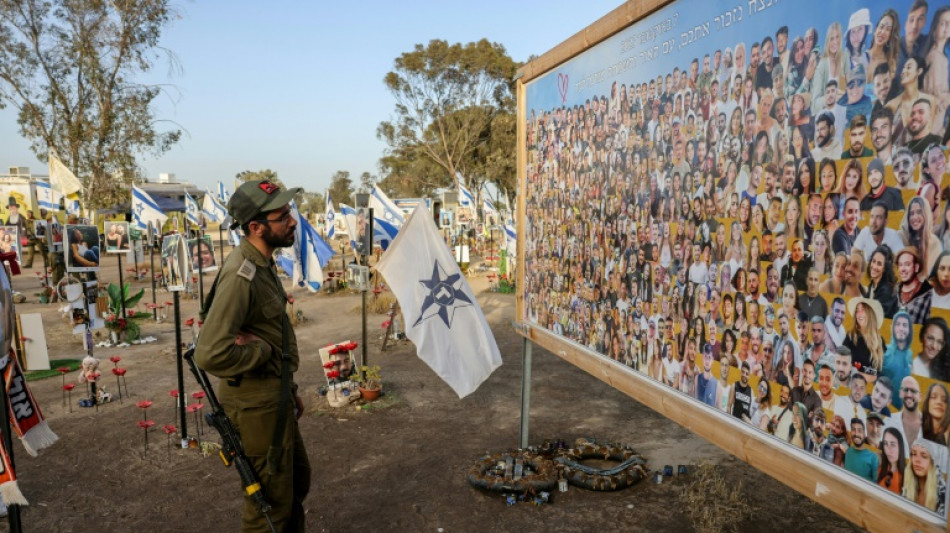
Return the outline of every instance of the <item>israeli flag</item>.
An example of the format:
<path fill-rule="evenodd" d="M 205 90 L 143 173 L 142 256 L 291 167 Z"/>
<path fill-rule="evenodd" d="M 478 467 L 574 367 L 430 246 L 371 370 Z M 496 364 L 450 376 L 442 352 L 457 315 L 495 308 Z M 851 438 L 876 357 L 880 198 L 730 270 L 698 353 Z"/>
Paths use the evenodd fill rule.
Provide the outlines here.
<path fill-rule="evenodd" d="M 218 196 L 217 198 L 220 204 L 226 205 L 230 198 L 230 193 L 226 189 L 225 185 L 219 181 L 217 183 L 218 192 Z"/>
<path fill-rule="evenodd" d="M 508 266 L 508 272 L 513 274 L 517 260 L 517 236 L 515 228 L 510 224 L 505 224 L 504 228 L 506 240 L 505 248 L 506 252 L 506 259 Z"/>
<path fill-rule="evenodd" d="M 483 201 L 483 210 L 486 216 L 498 217 L 498 212 L 492 203 L 489 199 L 485 198 Z"/>
<path fill-rule="evenodd" d="M 378 243 L 382 248 L 385 251 L 396 237 L 399 231 L 399 228 L 380 218 L 374 215 L 374 225 L 373 230 L 374 236 L 373 238 L 374 244 Z"/>
<path fill-rule="evenodd" d="M 463 207 L 469 207 L 474 209 L 476 205 L 475 197 L 462 183 L 461 179 L 457 180 L 459 191 L 459 205 Z"/>
<path fill-rule="evenodd" d="M 53 201 L 53 190 L 50 183 L 42 181 L 35 181 L 36 189 L 37 201 L 39 209 L 45 209 L 48 211 L 59 211 L 59 203 Z"/>
<path fill-rule="evenodd" d="M 402 212 L 388 196 L 378 187 L 374 187 L 371 193 L 369 205 L 374 211 L 374 218 L 378 220 L 380 219 L 397 229 L 404 224 L 405 218 Z"/>
<path fill-rule="evenodd" d="M 186 216 L 187 220 L 196 226 L 200 225 L 199 211 L 199 207 L 196 201 L 185 191 L 185 200 Z"/>
<path fill-rule="evenodd" d="M 355 209 L 345 204 L 340 203 L 340 208 L 349 238 L 351 249 L 355 249 L 356 247 L 355 239 L 358 233 L 357 226 L 357 214 Z"/>
<path fill-rule="evenodd" d="M 335 235 L 335 213 L 329 191 L 327 191 L 326 202 L 325 222 L 327 229 L 327 238 L 332 239 Z"/>
<path fill-rule="evenodd" d="M 158 205 L 147 192 L 140 188 L 133 186 L 132 193 L 132 206 L 133 224 L 143 231 L 147 230 L 147 225 L 150 220 L 154 228 L 161 228 L 167 220 L 167 217 Z"/>
<path fill-rule="evenodd" d="M 66 198 L 64 202 L 67 215 L 71 215 L 82 216 L 82 210 L 81 205 L 78 199 L 74 199 Z"/>
<path fill-rule="evenodd" d="M 206 190 L 203 202 L 203 208 L 202 210 L 206 217 L 213 222 L 224 223 L 228 216 L 227 210 L 222 204 L 211 192 Z"/>
<path fill-rule="evenodd" d="M 295 241 L 292 248 L 293 266 L 292 272 L 290 272 L 296 285 L 307 288 L 311 292 L 316 292 L 323 283 L 324 277 L 322 267 L 326 265 L 334 253 L 332 249 L 319 235 L 316 230 L 305 218 L 301 217 L 297 209 L 293 206 L 292 213 L 298 224 L 295 230 Z"/>

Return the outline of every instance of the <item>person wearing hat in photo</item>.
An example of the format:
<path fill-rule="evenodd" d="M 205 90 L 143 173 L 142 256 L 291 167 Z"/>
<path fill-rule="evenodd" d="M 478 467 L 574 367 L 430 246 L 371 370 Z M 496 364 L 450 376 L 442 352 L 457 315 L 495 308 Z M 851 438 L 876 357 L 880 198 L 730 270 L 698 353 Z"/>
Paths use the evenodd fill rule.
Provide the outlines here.
<path fill-rule="evenodd" d="M 871 99 L 865 94 L 866 76 L 866 67 L 858 63 L 848 74 L 845 95 L 840 98 L 838 102 L 840 105 L 844 106 L 846 111 L 845 120 L 847 124 L 851 124 L 853 119 L 858 116 L 863 116 L 866 121 L 872 110 L 873 106 Z"/>
<path fill-rule="evenodd" d="M 851 446 L 845 453 L 845 469 L 873 483 L 876 482 L 879 466 L 879 456 L 867 446 L 867 435 L 866 420 L 858 417 L 853 417 L 850 424 L 851 430 Z"/>
<path fill-rule="evenodd" d="M 867 416 L 866 425 L 867 436 L 866 437 L 866 442 L 869 447 L 873 449 L 880 450 L 882 437 L 883 437 L 885 416 L 876 411 L 869 411 Z"/>
<path fill-rule="evenodd" d="M 897 291 L 899 309 L 905 312 L 911 317 L 913 324 L 922 324 L 930 315 L 932 293 L 930 283 L 926 280 L 920 279 L 923 267 L 919 252 L 915 246 L 907 246 L 897 253 L 896 258 L 897 271 L 899 280 Z"/>
<path fill-rule="evenodd" d="M 883 369 L 883 358 L 884 348 L 883 339 L 879 332 L 879 327 L 883 324 L 884 316 L 882 305 L 876 300 L 863 297 L 857 297 L 848 301 L 848 311 L 854 320 L 843 344 L 851 350 L 853 365 L 864 373 L 875 375 Z"/>
<path fill-rule="evenodd" d="M 219 394 L 221 404 L 241 434 L 245 451 L 262 483 L 265 496 L 272 507 L 270 516 L 277 531 L 303 531 L 305 523 L 303 501 L 309 491 L 311 468 L 297 422 L 305 409 L 292 377 L 299 364 L 297 340 L 286 314 L 287 296 L 282 286 L 273 256 L 277 249 L 293 245 L 296 225 L 289 203 L 300 189 L 283 190 L 269 181 L 248 181 L 239 186 L 228 202 L 228 211 L 234 221 L 231 227 L 242 227 L 245 237 L 224 262 L 206 300 L 206 325 L 197 341 L 195 360 L 198 366 L 221 379 Z M 244 530 L 264 531 L 268 529 L 265 519 L 251 499 L 246 496 L 242 516 Z"/>
<path fill-rule="evenodd" d="M 13 192 L 15 193 L 8 198 L 8 210 L 9 214 L 7 219 L 5 225 L 18 227 L 18 235 L 25 236 L 25 219 L 19 212 L 20 205 L 16 196 L 17 195 L 23 196 L 18 192 Z"/>
<path fill-rule="evenodd" d="M 912 443 L 904 474 L 902 496 L 942 516 L 946 514 L 946 496 L 947 492 L 946 473 L 943 469 L 947 463 L 948 448 L 923 438 L 918 438 Z"/>

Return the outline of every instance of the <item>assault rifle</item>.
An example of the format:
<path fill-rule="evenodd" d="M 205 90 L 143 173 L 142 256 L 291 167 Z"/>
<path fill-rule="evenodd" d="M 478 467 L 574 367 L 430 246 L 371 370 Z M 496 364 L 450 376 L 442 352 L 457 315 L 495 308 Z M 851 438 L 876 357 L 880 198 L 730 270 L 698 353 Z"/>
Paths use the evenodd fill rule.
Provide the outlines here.
<path fill-rule="evenodd" d="M 207 375 L 203 370 L 199 369 L 194 361 L 194 345 L 184 353 L 183 357 L 205 394 L 210 407 L 210 413 L 205 413 L 205 420 L 220 434 L 222 441 L 222 448 L 219 454 L 226 467 L 235 466 L 240 476 L 244 491 L 258 507 L 267 522 L 271 531 L 277 533 L 269 514 L 271 506 L 266 500 L 260 480 L 244 451 L 239 433 L 218 401 Z"/>

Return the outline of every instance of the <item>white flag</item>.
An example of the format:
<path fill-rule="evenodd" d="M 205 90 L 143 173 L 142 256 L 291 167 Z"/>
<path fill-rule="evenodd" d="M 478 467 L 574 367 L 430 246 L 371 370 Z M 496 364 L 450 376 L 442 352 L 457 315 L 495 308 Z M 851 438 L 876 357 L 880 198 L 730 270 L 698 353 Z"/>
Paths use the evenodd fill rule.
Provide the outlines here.
<path fill-rule="evenodd" d="M 80 181 L 60 160 L 53 151 L 49 151 L 49 169 L 50 181 L 52 188 L 61 192 L 64 196 L 78 192 L 82 189 L 82 185 Z"/>
<path fill-rule="evenodd" d="M 445 244 L 428 210 L 420 202 L 376 267 L 388 282 L 400 305 L 405 319 L 407 337 L 417 346 L 417 354 L 462 398 L 473 392 L 502 362 L 494 337 L 467 281 L 461 273 L 451 253 Z"/>
<path fill-rule="evenodd" d="M 133 186 L 132 197 L 132 208 L 133 222 L 135 226 L 142 230 L 146 230 L 148 221 L 152 221 L 153 227 L 161 229 L 167 219 L 167 217 L 158 205 L 147 192 L 137 187 Z"/>

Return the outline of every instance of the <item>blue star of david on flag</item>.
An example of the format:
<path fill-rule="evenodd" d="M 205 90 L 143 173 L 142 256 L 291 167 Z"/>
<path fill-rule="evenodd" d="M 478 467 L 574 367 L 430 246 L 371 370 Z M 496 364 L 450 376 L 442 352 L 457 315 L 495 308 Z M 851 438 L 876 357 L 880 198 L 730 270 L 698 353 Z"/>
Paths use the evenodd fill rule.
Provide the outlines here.
<path fill-rule="evenodd" d="M 447 327 L 451 329 L 456 308 L 471 306 L 473 301 L 461 290 L 462 283 L 461 274 L 457 273 L 447 276 L 445 270 L 436 259 L 433 266 L 431 279 L 418 281 L 429 290 L 421 306 L 421 314 L 413 325 L 413 328 L 423 321 L 434 316 L 439 316 Z"/>

